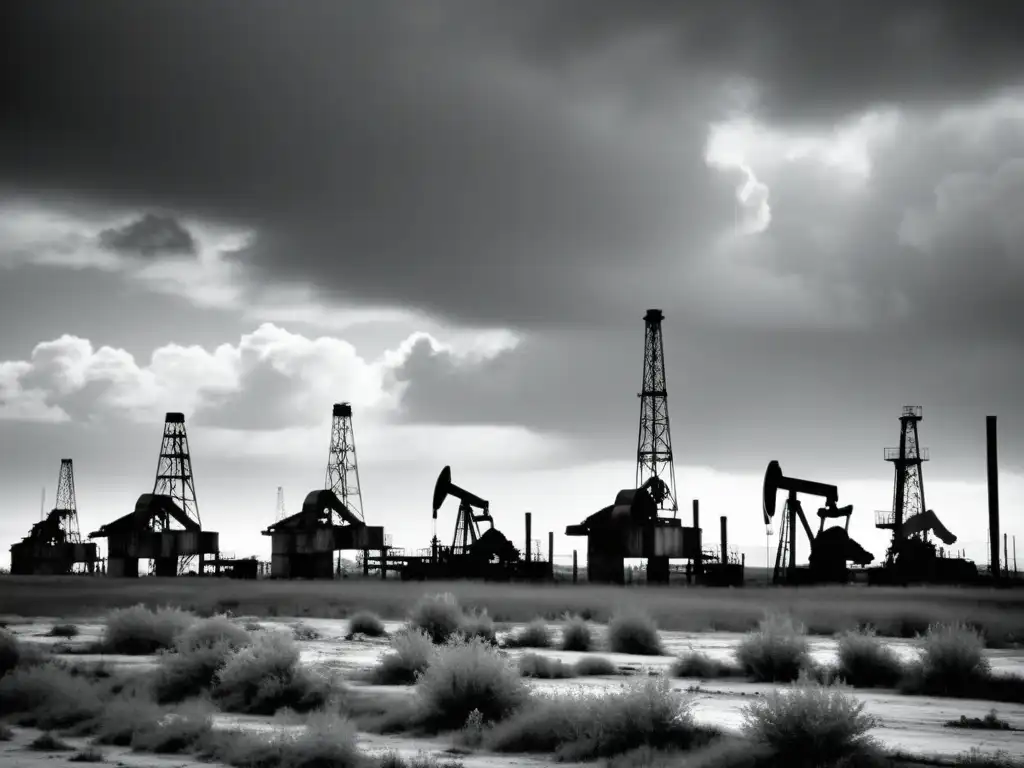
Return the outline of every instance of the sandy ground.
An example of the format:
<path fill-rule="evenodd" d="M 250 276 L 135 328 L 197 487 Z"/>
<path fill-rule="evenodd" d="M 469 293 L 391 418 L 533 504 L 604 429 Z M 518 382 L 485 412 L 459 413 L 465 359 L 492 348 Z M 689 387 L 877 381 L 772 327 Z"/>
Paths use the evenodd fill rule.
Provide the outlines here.
<path fill-rule="evenodd" d="M 851 691 L 880 722 L 873 735 L 886 747 L 925 758 L 948 759 L 974 748 L 987 752 L 1004 752 L 1024 758 L 1024 732 L 967 730 L 944 728 L 944 723 L 961 717 L 982 717 L 993 709 L 1015 728 L 1024 729 L 1024 706 L 970 700 L 903 696 L 887 691 Z M 320 638 L 301 643 L 304 662 L 331 668 L 349 677 L 375 664 L 388 647 L 386 639 L 345 639 L 347 622 L 334 619 L 302 619 L 301 623 L 316 630 Z M 692 691 L 697 719 L 731 729 L 741 727 L 743 707 L 755 696 L 769 691 L 775 686 L 734 681 L 704 681 L 673 679 L 673 688 Z M 624 673 L 655 673 L 666 670 L 674 655 L 693 649 L 724 660 L 729 658 L 741 635 L 733 633 L 687 633 L 666 631 L 661 633 L 668 656 L 644 657 L 596 652 L 612 661 Z M 26 641 L 48 645 L 62 644 L 80 649 L 99 638 L 102 628 L 99 622 L 78 623 L 80 634 L 71 641 L 46 636 L 55 619 L 22 620 L 7 627 Z M 452 744 L 446 739 L 428 740 L 366 735 L 361 736 L 364 748 L 373 752 L 393 749 L 409 756 L 422 752 L 443 757 Z M 576 688 L 598 694 L 624 684 L 621 676 L 531 682 L 540 690 Z M 496 768 L 546 764 L 534 758 L 471 754 L 457 757 L 469 768 Z M 79 652 L 67 656 L 76 663 L 102 663 L 113 666 L 141 669 L 157 664 L 153 657 L 85 655 Z M 988 651 L 994 671 L 1024 675 L 1024 649 Z M 0 747 L 0 765 L 36 765 L 37 756 L 15 743 Z M 242 718 L 224 715 L 216 718 L 216 727 L 287 728 L 266 718 Z M 129 754 L 122 763 L 127 766 L 184 766 L 189 761 Z M 833 660 L 836 650 L 835 640 L 814 637 L 811 641 L 813 657 L 822 662 Z M 287 631 L 300 620 L 266 619 L 255 622 L 267 629 Z M 914 654 L 913 641 L 891 640 L 892 647 L 904 657 Z M 587 654 L 544 650 L 539 653 L 571 662 Z M 386 622 L 389 632 L 402 627 L 400 622 Z M 412 688 L 395 688 L 394 692 L 412 696 Z M 532 651 L 509 650 L 513 657 Z M 17 750 L 17 759 L 9 750 Z"/>

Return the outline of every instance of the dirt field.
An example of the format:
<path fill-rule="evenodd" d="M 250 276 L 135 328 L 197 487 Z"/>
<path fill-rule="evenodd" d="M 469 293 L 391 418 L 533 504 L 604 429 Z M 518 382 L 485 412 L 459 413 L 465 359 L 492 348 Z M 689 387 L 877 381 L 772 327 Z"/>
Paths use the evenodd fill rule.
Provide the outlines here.
<path fill-rule="evenodd" d="M 784 588 L 752 587 L 729 589 L 670 587 L 613 587 L 585 585 L 515 585 L 466 582 L 409 582 L 354 579 L 326 582 L 290 581 L 238 581 L 204 578 L 118 580 L 101 577 L 28 577 L 0 576 L 0 615 L 68 617 L 93 616 L 107 609 L 142 603 L 152 606 L 175 605 L 204 614 L 229 611 L 237 615 L 342 618 L 360 609 L 369 609 L 386 618 L 401 618 L 424 593 L 452 592 L 466 608 L 485 608 L 497 622 L 525 622 L 537 616 L 554 619 L 570 611 L 602 623 L 620 609 L 640 609 L 653 616 L 662 629 L 680 631 L 748 631 L 769 611 L 789 612 L 805 624 L 811 634 L 829 635 L 852 626 L 868 624 L 889 637 L 912 637 L 934 622 L 965 621 L 983 629 L 991 647 L 1010 647 L 1024 643 L 1024 590 L 939 588 L 871 588 L 859 586 Z"/>

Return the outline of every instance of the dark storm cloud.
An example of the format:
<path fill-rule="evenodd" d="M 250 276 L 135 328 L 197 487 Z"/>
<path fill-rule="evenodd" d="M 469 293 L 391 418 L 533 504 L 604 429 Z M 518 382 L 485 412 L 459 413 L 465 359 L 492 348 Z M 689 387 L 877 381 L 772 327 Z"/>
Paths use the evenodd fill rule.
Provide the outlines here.
<path fill-rule="evenodd" d="M 191 232 L 173 216 L 152 213 L 148 213 L 124 226 L 105 229 L 98 234 L 98 241 L 101 246 L 123 254 L 149 256 L 174 255 L 195 255 L 197 251 L 197 244 Z"/>
<path fill-rule="evenodd" d="M 131 205 L 162 205 L 255 228 L 260 239 L 240 256 L 268 281 L 311 283 L 328 298 L 419 307 L 446 318 L 487 325 L 618 322 L 639 303 L 667 303 L 673 288 L 635 277 L 706 250 L 711 233 L 734 217 L 731 179 L 706 167 L 701 156 L 707 121 L 729 107 L 714 87 L 734 75 L 758 81 L 760 110 L 778 117 L 813 114 L 826 120 L 879 101 L 975 94 L 1017 78 L 1022 47 L 1014 45 L 1020 5 L 947 2 L 773 4 L 717 0 L 692 4 L 584 2 L 300 3 L 287 8 L 268 2 L 202 4 L 109 2 L 71 8 L 43 1 L 5 5 L 5 113 L 0 129 L 0 172 L 24 188 L 73 190 Z M 38 66 L 39 40 L 47 46 L 46 66 Z"/>

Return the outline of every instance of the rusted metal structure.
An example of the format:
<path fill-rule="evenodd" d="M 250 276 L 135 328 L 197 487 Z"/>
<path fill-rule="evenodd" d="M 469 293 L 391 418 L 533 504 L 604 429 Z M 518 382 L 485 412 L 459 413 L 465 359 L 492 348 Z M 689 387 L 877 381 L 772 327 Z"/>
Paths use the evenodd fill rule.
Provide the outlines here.
<path fill-rule="evenodd" d="M 364 574 L 368 574 L 372 562 L 379 562 L 382 578 L 387 573 L 387 553 L 383 526 L 367 526 L 364 520 L 352 424 L 352 408 L 348 402 L 333 405 L 331 437 L 324 489 L 317 489 L 307 494 L 300 512 L 280 519 L 263 531 L 263 535 L 270 536 L 272 548 L 271 578 L 286 578 L 329 579 L 341 571 L 340 551 L 361 551 Z M 279 506 L 283 506 L 283 492 L 279 489 Z M 371 558 L 370 551 L 380 552 L 379 558 Z M 336 564 L 334 558 L 335 553 L 340 553 Z"/>
<path fill-rule="evenodd" d="M 958 540 L 926 505 L 922 466 L 929 458 L 928 449 L 920 446 L 918 424 L 923 418 L 922 406 L 904 406 L 900 418 L 900 446 L 884 448 L 884 459 L 894 465 L 894 490 L 891 510 L 876 511 L 876 528 L 892 530 L 892 540 L 883 566 L 870 572 L 869 581 L 876 584 L 937 583 L 968 583 L 978 580 L 977 568 L 973 562 L 960 557 L 950 556 L 930 540 L 931 533 L 947 548 Z M 998 543 L 993 543 L 994 561 L 998 570 Z"/>
<path fill-rule="evenodd" d="M 33 524 L 29 534 L 22 541 L 10 546 L 11 574 L 24 575 L 60 575 L 73 573 L 78 570 L 93 574 L 99 558 L 97 544 L 89 542 L 82 542 L 80 536 L 72 459 L 61 459 L 55 507 L 39 522 Z"/>
<path fill-rule="evenodd" d="M 138 577 L 140 559 L 151 561 L 151 575 L 168 577 L 187 573 L 192 563 L 198 559 L 196 574 L 204 574 L 204 561 L 207 556 L 217 557 L 219 550 L 219 533 L 202 530 L 195 490 L 184 414 L 170 411 L 166 415 L 153 492 L 140 495 L 133 511 L 91 533 L 89 539 L 106 538 L 108 542 L 107 575 L 113 577 Z"/>

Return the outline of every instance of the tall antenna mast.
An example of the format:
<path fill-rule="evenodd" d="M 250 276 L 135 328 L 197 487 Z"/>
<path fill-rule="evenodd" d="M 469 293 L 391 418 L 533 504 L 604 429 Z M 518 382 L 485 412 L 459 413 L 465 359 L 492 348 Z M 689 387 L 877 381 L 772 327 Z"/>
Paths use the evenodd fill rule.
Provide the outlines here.
<path fill-rule="evenodd" d="M 643 368 L 642 389 L 638 396 L 641 400 L 641 408 L 637 454 L 636 488 L 640 488 L 653 478 L 661 481 L 651 485 L 649 490 L 660 511 L 671 511 L 674 517 L 678 510 L 667 398 L 667 389 L 661 323 L 664 316 L 660 309 L 649 309 L 645 316 L 645 346 Z"/>
<path fill-rule="evenodd" d="M 360 486 L 352 421 L 352 408 L 350 403 L 340 403 L 333 406 L 331 440 L 329 456 L 325 480 L 325 488 L 332 491 L 359 520 L 364 521 L 363 506 Z"/>

